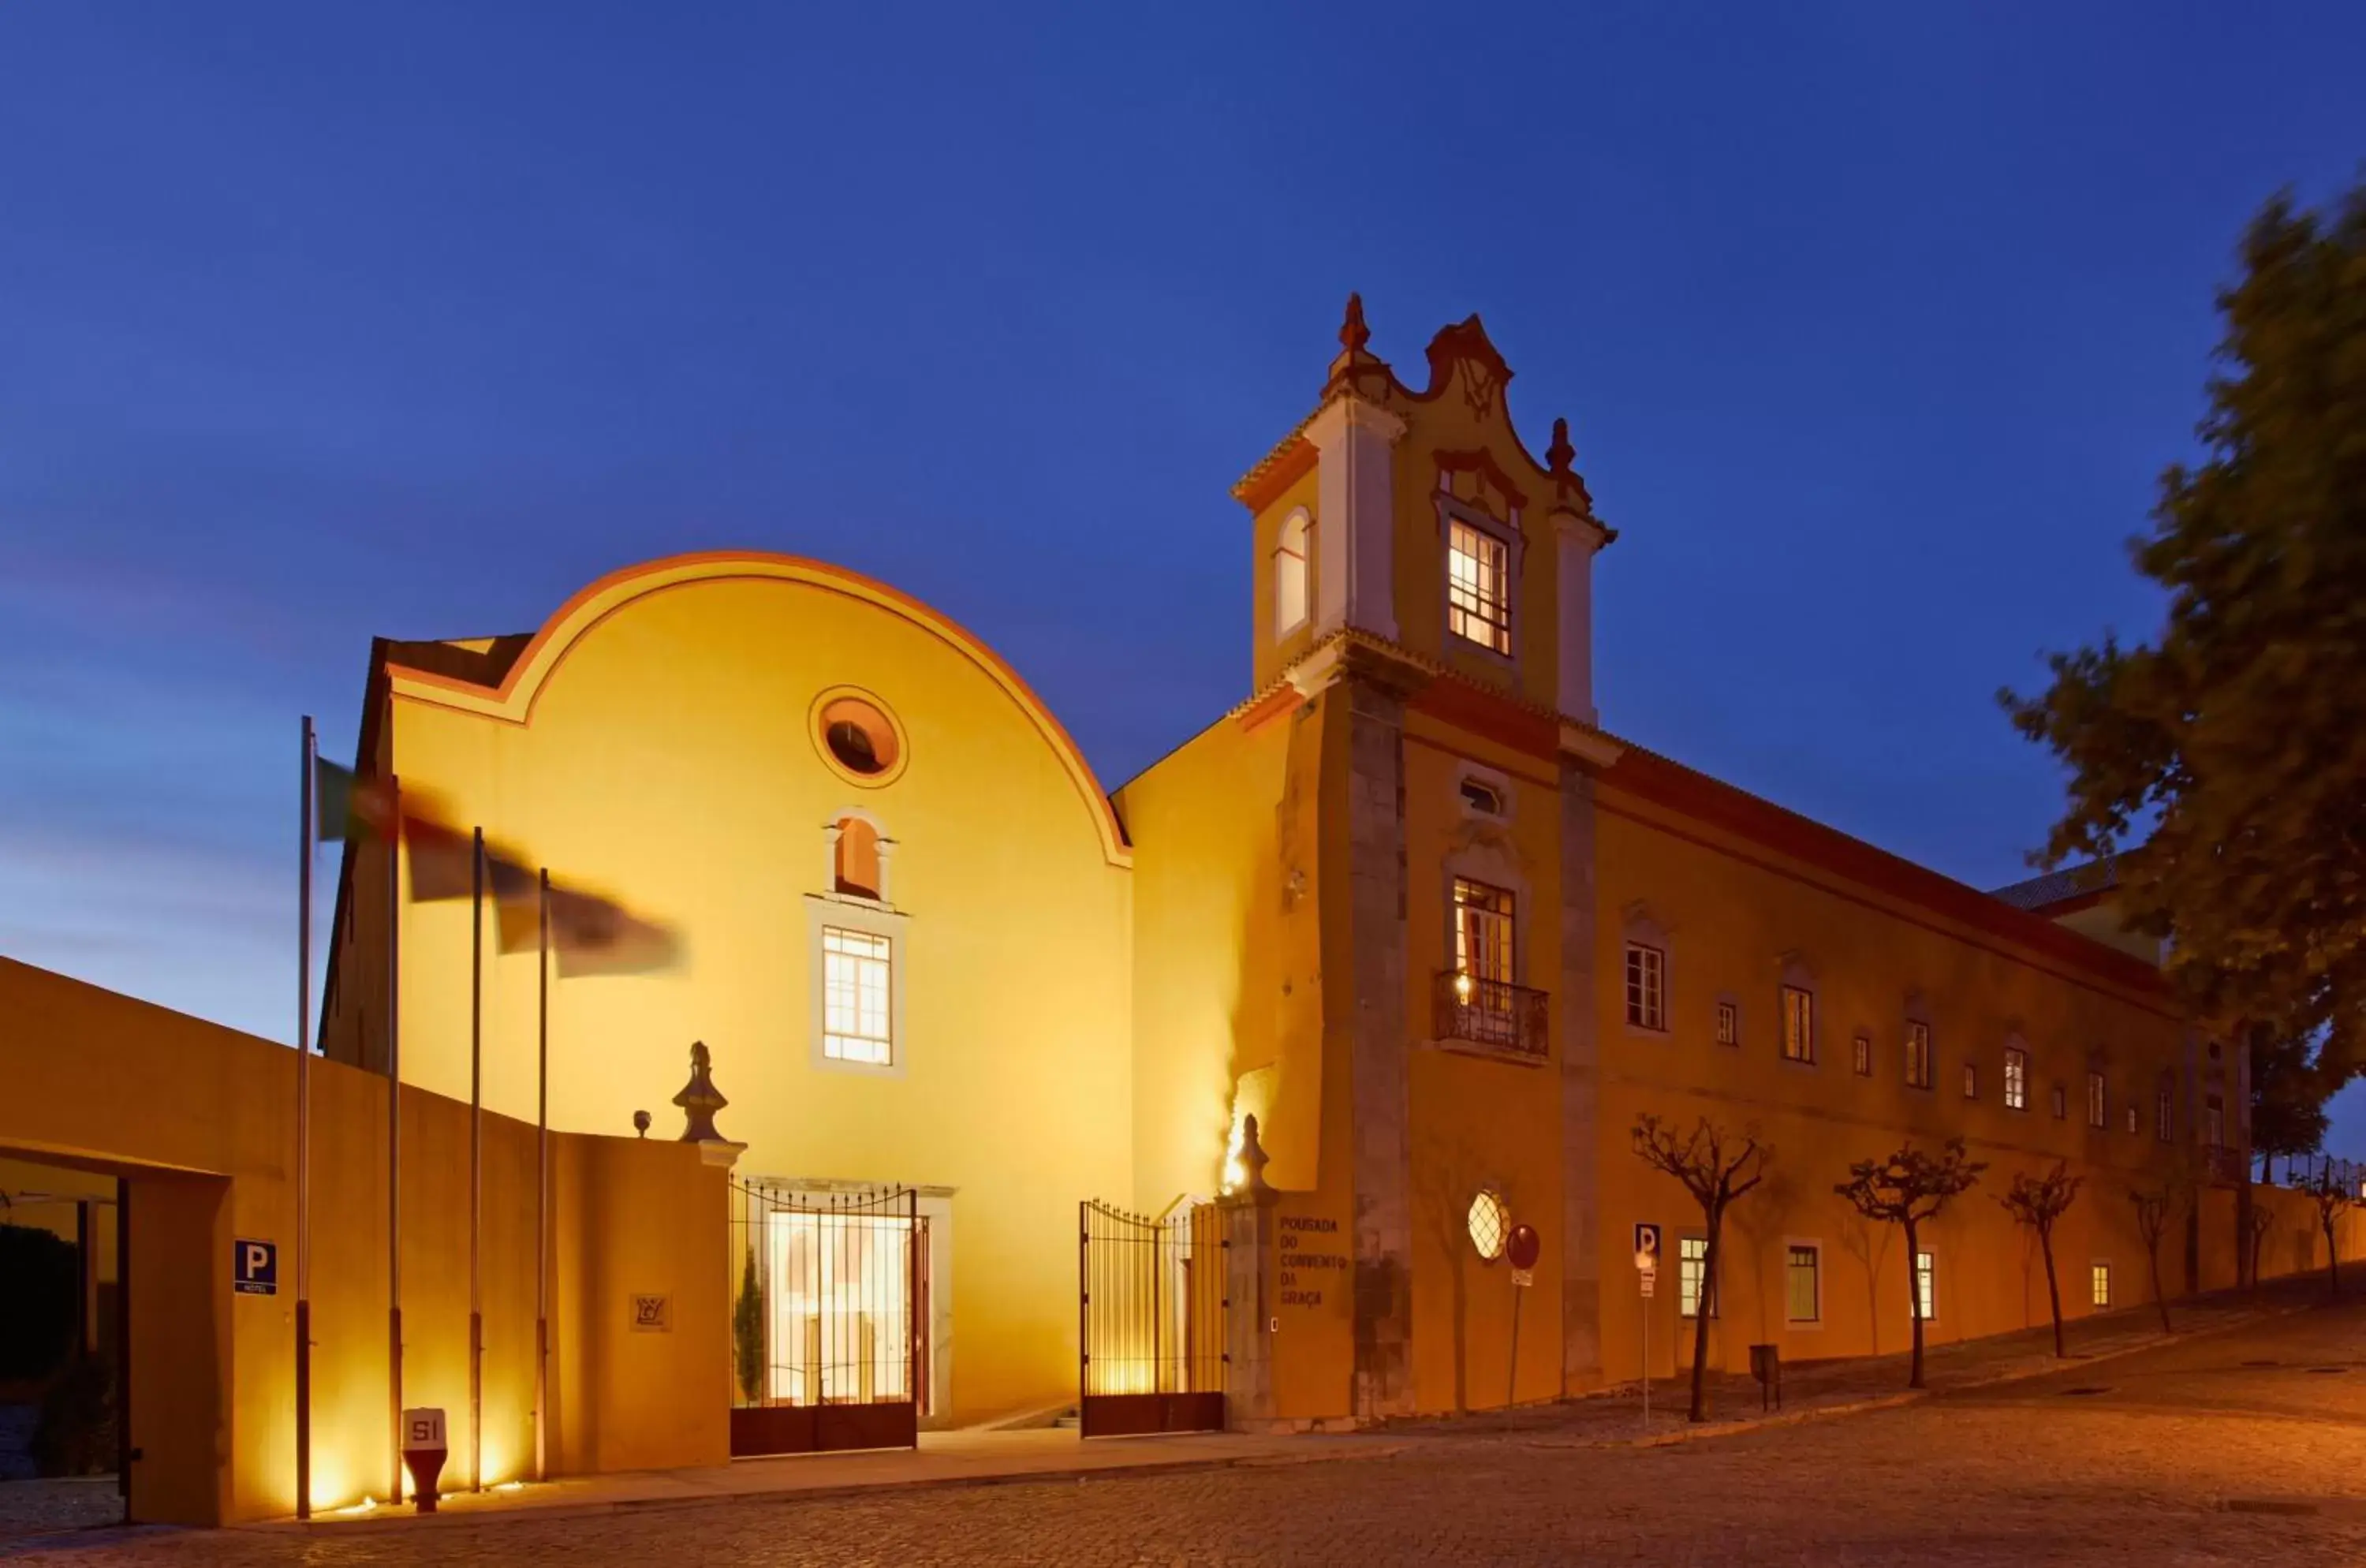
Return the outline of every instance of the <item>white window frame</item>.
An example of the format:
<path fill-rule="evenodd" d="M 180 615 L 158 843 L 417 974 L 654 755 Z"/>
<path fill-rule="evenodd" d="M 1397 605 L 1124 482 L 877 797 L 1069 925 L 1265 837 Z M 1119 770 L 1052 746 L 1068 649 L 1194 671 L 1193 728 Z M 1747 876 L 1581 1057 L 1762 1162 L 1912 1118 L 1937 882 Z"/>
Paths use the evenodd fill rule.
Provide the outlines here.
<path fill-rule="evenodd" d="M 1741 1042 L 1741 1021 L 1739 999 L 1728 995 L 1718 998 L 1715 1008 L 1712 1038 L 1716 1044 L 1729 1048 L 1738 1048 Z"/>
<path fill-rule="evenodd" d="M 2106 1076 L 2100 1070 L 2089 1069 L 2087 1092 L 2088 1096 L 2087 1123 L 2091 1130 L 2107 1131 L 2109 1123 L 2108 1110 L 2108 1091 Z"/>
<path fill-rule="evenodd" d="M 2112 1260 L 2101 1258 L 2090 1259 L 2089 1297 L 2090 1310 L 2110 1310 L 2114 1304 Z M 2099 1282 L 2101 1287 L 2101 1300 L 2096 1300 L 2096 1287 Z"/>
<path fill-rule="evenodd" d="M 1812 987 L 1786 978 L 1779 987 L 1778 1048 L 1785 1062 L 1802 1066 L 1814 1066 L 1818 1059 L 1816 1031 L 1816 993 Z M 1793 1049 L 1793 999 L 1796 996 L 1803 1005 L 1804 1019 L 1797 1054 Z"/>
<path fill-rule="evenodd" d="M 1515 621 L 1516 552 L 1514 541 L 1499 527 L 1460 507 L 1445 507 L 1445 624 L 1448 637 L 1502 660 L 1511 660 L 1515 643 Z M 1456 549 L 1458 532 L 1467 532 L 1484 548 L 1498 552 L 1495 599 L 1503 616 L 1500 627 L 1478 611 L 1465 610 L 1454 603 L 1457 591 L 1456 562 L 1459 556 L 1474 561 L 1474 584 L 1468 591 L 1473 599 L 1484 602 L 1484 596 L 1476 582 L 1490 563 L 1483 556 Z M 1487 633 L 1483 638 L 1457 625 L 1459 615 L 1466 626 Z"/>
<path fill-rule="evenodd" d="M 1978 1099 L 1978 1077 L 1977 1063 L 1967 1059 L 1963 1066 L 1963 1098 L 1968 1100 Z"/>
<path fill-rule="evenodd" d="M 1312 615 L 1313 525 L 1309 510 L 1301 505 L 1291 512 L 1279 528 L 1271 558 L 1275 640 L 1283 639 L 1306 626 Z M 1295 615 L 1290 615 L 1293 591 Z"/>
<path fill-rule="evenodd" d="M 808 1058 L 814 1066 L 824 1070 L 899 1077 L 907 1072 L 913 1045 L 906 999 L 910 959 L 907 915 L 867 900 L 837 895 L 806 895 L 808 919 Z M 827 966 L 823 932 L 829 927 L 885 939 L 889 943 L 889 1060 L 884 1064 L 851 1060 L 827 1053 Z"/>
<path fill-rule="evenodd" d="M 1926 1324 L 1937 1321 L 1936 1264 L 1935 1252 L 1928 1249 L 1917 1252 L 1914 1261 L 1916 1298 L 1921 1322 Z"/>
<path fill-rule="evenodd" d="M 1822 1267 L 1823 1244 L 1817 1238 L 1786 1237 L 1784 1242 L 1785 1255 L 1784 1287 L 1786 1327 L 1797 1332 L 1820 1329 L 1825 1322 L 1822 1315 L 1824 1277 Z M 1815 1316 L 1812 1320 L 1791 1317 L 1791 1254 L 1794 1249 L 1807 1249 L 1815 1255 L 1814 1275 L 1816 1292 Z"/>
<path fill-rule="evenodd" d="M 1853 1068 L 1857 1077 L 1870 1077 L 1874 1075 L 1873 1046 L 1871 1036 L 1864 1031 L 1857 1031 L 1852 1038 Z"/>
<path fill-rule="evenodd" d="M 1906 1026 L 1906 1068 L 1905 1080 L 1909 1088 L 1928 1091 L 1934 1088 L 1935 1080 L 1932 1032 L 1928 1021 L 1910 1017 Z"/>
<path fill-rule="evenodd" d="M 1667 955 L 1664 947 L 1631 938 L 1626 942 L 1623 975 L 1626 1017 L 1628 1027 L 1653 1033 L 1667 1033 Z"/>
<path fill-rule="evenodd" d="M 1707 1236 L 1703 1234 L 1679 1235 L 1677 1281 L 1678 1314 L 1681 1319 L 1691 1320 L 1698 1315 L 1701 1300 L 1706 1292 L 1708 1317 L 1714 1322 L 1721 1315 L 1707 1274 Z M 1688 1257 L 1685 1250 L 1696 1244 L 1703 1249 L 1700 1258 Z M 1691 1308 L 1686 1307 L 1688 1283 L 1690 1287 Z"/>
<path fill-rule="evenodd" d="M 2002 1082 L 2003 1102 L 2008 1109 L 2025 1111 L 2027 1108 L 2028 1069 L 2028 1053 L 2024 1047 L 2009 1044 L 2004 1050 Z"/>

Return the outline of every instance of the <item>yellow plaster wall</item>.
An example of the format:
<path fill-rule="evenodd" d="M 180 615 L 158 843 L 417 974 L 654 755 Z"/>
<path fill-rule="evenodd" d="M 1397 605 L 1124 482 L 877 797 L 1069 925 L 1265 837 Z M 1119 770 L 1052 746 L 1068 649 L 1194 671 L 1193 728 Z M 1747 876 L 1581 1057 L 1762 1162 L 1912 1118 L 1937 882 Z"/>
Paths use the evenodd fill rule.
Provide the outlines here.
<path fill-rule="evenodd" d="M 2157 1070 L 2180 1061 L 2182 1029 L 2154 999 L 2141 998 L 1771 851 L 1659 815 L 1649 804 L 1606 787 L 1600 820 L 1597 1026 L 1603 1044 L 1601 1216 L 1606 1371 L 1619 1377 L 1639 1366 L 1640 1304 L 1630 1258 L 1633 1223 L 1661 1223 L 1667 1258 L 1651 1311 L 1653 1359 L 1664 1371 L 1676 1364 L 1676 1238 L 1700 1229 L 1691 1200 L 1632 1156 L 1628 1132 L 1647 1110 L 1688 1129 L 1700 1115 L 1756 1134 L 1775 1151 L 1766 1182 L 1735 1207 L 1725 1240 L 1723 1311 L 1712 1344 L 1722 1365 L 1742 1368 L 1750 1342 L 1774 1341 L 1793 1359 L 1903 1349 L 1910 1330 L 1903 1236 L 1865 1227 L 1833 1191 L 1852 1160 L 1886 1154 L 1909 1135 L 1927 1145 L 1958 1134 L 1990 1168 L 1977 1186 L 1931 1226 L 1922 1245 L 1938 1261 L 1937 1314 L 1927 1329 L 1933 1343 L 2025 1327 L 2046 1318 L 2043 1266 L 1993 1198 L 2019 1169 L 2039 1174 L 2065 1157 L 2088 1185 L 2056 1234 L 2067 1314 L 2089 1311 L 2087 1264 L 2110 1260 L 2119 1305 L 2144 1299 L 2144 1261 L 2127 1188 L 2160 1179 L 2180 1151 L 2154 1138 L 2150 1098 Z M 1629 919 L 1651 920 L 1664 934 L 1672 1027 L 1663 1036 L 1628 1027 L 1625 1018 L 1624 951 Z M 1786 954 L 1807 966 L 1816 988 L 1817 1063 L 1806 1067 L 1781 1059 L 1778 992 Z M 1824 1314 L 1812 1327 L 1785 1321 L 1783 1254 L 1792 1240 L 1822 1243 Z M 1910 1089 L 1903 1080 L 1909 994 L 1918 996 L 1932 1027 L 1933 1088 Z M 2028 1109 L 2008 1110 L 2002 1100 L 2003 1047 L 2014 1031 L 2030 1050 Z M 2084 1125 L 2085 1075 L 2090 1049 L 2105 1052 L 2112 1097 L 2103 1131 Z M 1725 995 L 1741 1009 L 1739 1048 L 1714 1044 L 1714 1006 Z M 2182 1233 L 2163 1245 L 2171 1294 L 2183 1290 Z M 2124 1095 L 2144 1094 L 2140 1133 L 2124 1131 Z M 1871 1039 L 1873 1074 L 1853 1072 L 1853 1038 Z M 1978 1066 L 1978 1099 L 1963 1096 L 1966 1060 Z M 2052 1116 L 2051 1089 L 2065 1085 L 2067 1116 Z"/>
<path fill-rule="evenodd" d="M 1315 871 L 1311 831 L 1296 823 L 1311 811 L 1319 731 L 1308 716 L 1285 711 L 1245 725 L 1236 717 L 1222 719 L 1119 792 L 1117 804 L 1134 843 L 1134 1202 L 1154 1214 L 1183 1194 L 1212 1195 L 1236 1109 L 1258 1115 L 1274 1186 L 1312 1187 L 1321 1146 L 1317 1093 L 1322 1060 L 1311 901 L 1289 891 L 1293 873 L 1309 887 Z M 1236 1094 L 1245 1076 L 1258 1077 Z"/>
<path fill-rule="evenodd" d="M 1280 678 L 1282 671 L 1310 649 L 1314 639 L 1313 626 L 1320 592 L 1316 535 L 1321 521 L 1317 508 L 1319 471 L 1313 466 L 1254 514 L 1249 533 L 1252 545 L 1251 589 L 1254 605 L 1251 690 L 1262 692 Z M 1309 514 L 1306 624 L 1287 636 L 1277 638 L 1274 558 L 1283 524 L 1302 505 Z"/>
<path fill-rule="evenodd" d="M 130 1179 L 130 1320 L 134 1517 L 211 1525 L 294 1511 L 294 1311 L 298 1290 L 295 1056 L 282 1046 L 0 959 L 0 1151 Z M 581 1247 L 603 1269 L 600 1289 L 554 1315 L 553 1338 L 566 1357 L 553 1407 L 597 1391 L 605 1420 L 637 1434 L 635 1441 L 554 1452 L 554 1469 L 720 1462 L 726 1455 L 728 1399 L 722 1176 L 687 1145 L 556 1136 L 555 1168 L 604 1171 L 603 1181 L 558 1185 L 554 1254 L 562 1271 L 582 1272 Z M 391 1478 L 384 1079 L 330 1061 L 314 1061 L 312 1096 L 313 1503 L 323 1508 L 387 1495 Z M 454 1450 L 446 1478 L 470 1476 L 467 1411 L 468 1107 L 409 1089 L 402 1103 L 405 1403 L 445 1406 Z M 486 1479 L 522 1476 L 532 1461 L 534 1128 L 488 1114 L 482 1241 Z M 617 1289 L 670 1294 L 680 1312 L 674 1334 L 626 1340 L 592 1331 L 625 1311 Z M 278 1243 L 278 1294 L 232 1293 L 232 1241 L 240 1237 Z"/>
<path fill-rule="evenodd" d="M 1436 976 L 1453 967 L 1450 883 L 1457 871 L 1515 892 L 1516 983 L 1552 994 L 1562 989 L 1558 785 L 1538 762 L 1416 713 L 1408 719 L 1405 748 L 1408 944 L 1406 1007 L 1413 1042 L 1410 1061 L 1415 1393 L 1424 1410 L 1464 1410 L 1552 1397 L 1560 1392 L 1562 1243 L 1560 1039 L 1545 1060 L 1532 1063 L 1433 1046 Z M 1500 1192 L 1516 1223 L 1533 1224 L 1543 1246 L 1531 1287 L 1515 1288 L 1506 1262 L 1481 1260 L 1470 1240 L 1467 1213 L 1482 1187 Z M 1465 810 L 1458 782 L 1471 763 L 1509 779 L 1509 823 L 1499 825 Z M 1516 1303 L 1521 1337 L 1517 1382 L 1512 1380 L 1512 1322 Z"/>
<path fill-rule="evenodd" d="M 748 1144 L 742 1176 L 910 1184 L 952 1189 L 952 1417 L 1016 1409 L 1072 1395 L 1076 1364 L 1075 1203 L 1133 1190 L 1132 1086 L 1132 875 L 1088 773 L 1003 677 L 930 615 L 858 578 L 806 563 L 763 558 L 654 565 L 651 591 L 615 590 L 585 626 L 568 625 L 522 723 L 445 705 L 398 684 L 393 764 L 407 789 L 433 788 L 462 826 L 479 824 L 564 879 L 608 891 L 683 931 L 689 961 L 677 974 L 557 981 L 551 998 L 551 1108 L 556 1125 L 621 1133 L 642 1108 L 670 1134 L 693 1039 L 711 1047 L 726 1135 Z M 852 807 L 870 812 L 892 841 L 889 897 L 909 919 L 896 950 L 905 985 L 895 1075 L 817 1065 L 810 909 L 829 883 L 826 826 Z M 464 901 L 407 905 L 402 935 L 402 1058 L 406 1078 L 450 1095 L 468 1095 L 469 911 Z M 534 1101 L 535 961 L 530 953 L 485 960 L 485 1097 L 491 1107 L 530 1116 Z M 884 788 L 853 784 L 823 761 L 807 719 L 817 693 L 844 684 L 872 693 L 905 727 L 909 757 Z"/>

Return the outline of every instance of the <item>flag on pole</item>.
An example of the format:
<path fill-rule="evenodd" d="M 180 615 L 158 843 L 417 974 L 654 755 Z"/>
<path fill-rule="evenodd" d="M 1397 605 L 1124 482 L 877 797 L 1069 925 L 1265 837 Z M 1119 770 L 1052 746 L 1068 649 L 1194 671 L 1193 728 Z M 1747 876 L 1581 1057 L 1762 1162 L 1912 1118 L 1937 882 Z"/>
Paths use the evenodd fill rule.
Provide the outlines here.
<path fill-rule="evenodd" d="M 549 895 L 551 947 L 558 956 L 558 973 L 561 979 L 581 976 L 653 974 L 678 967 L 683 956 L 680 936 L 672 928 L 637 916 L 607 898 L 552 884 Z"/>
<path fill-rule="evenodd" d="M 393 807 L 390 792 L 382 779 L 357 776 L 354 772 L 317 755 L 313 760 L 315 812 L 315 836 L 321 841 L 385 836 L 389 829 Z"/>

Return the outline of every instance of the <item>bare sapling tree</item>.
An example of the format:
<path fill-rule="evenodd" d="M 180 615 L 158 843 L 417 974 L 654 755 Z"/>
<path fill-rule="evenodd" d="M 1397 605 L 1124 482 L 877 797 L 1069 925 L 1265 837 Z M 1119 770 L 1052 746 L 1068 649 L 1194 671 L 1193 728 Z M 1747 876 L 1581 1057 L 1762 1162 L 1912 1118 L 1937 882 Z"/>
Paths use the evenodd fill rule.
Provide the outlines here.
<path fill-rule="evenodd" d="M 1681 1182 L 1702 1210 L 1705 1239 L 1701 1278 L 1696 1301 L 1689 1421 L 1698 1423 L 1707 1419 L 1706 1369 L 1709 1321 L 1714 1314 L 1723 1223 L 1729 1205 L 1762 1181 L 1771 1152 L 1750 1134 L 1736 1134 L 1703 1117 L 1689 1134 L 1680 1135 L 1654 1113 L 1640 1114 L 1631 1132 L 1634 1149 L 1639 1159 Z"/>
<path fill-rule="evenodd" d="M 2052 1241 L 2055 1224 L 2072 1204 L 2083 1182 L 2083 1178 L 2067 1173 L 2066 1161 L 2058 1161 L 2051 1172 L 2040 1179 L 2024 1172 L 2016 1173 L 2009 1190 L 1996 1200 L 2021 1224 L 2034 1232 L 2044 1260 L 2056 1359 L 2066 1359 L 2062 1308 Z"/>
<path fill-rule="evenodd" d="M 2160 1246 L 2179 1211 L 2181 1193 L 2177 1182 L 2170 1181 L 2156 1187 L 2130 1189 L 2129 1196 L 2135 1209 L 2137 1228 L 2146 1248 L 2149 1280 L 2164 1333 L 2174 1333 L 2160 1272 Z"/>
<path fill-rule="evenodd" d="M 2329 1293 L 2334 1300 L 2339 1300 L 2338 1226 L 2341 1213 L 2360 1204 L 2359 1190 L 2353 1184 L 2337 1179 L 2328 1161 L 2301 1190 L 2316 1204 L 2327 1247 L 2327 1279 Z"/>
<path fill-rule="evenodd" d="M 2241 1237 L 2247 1271 L 2248 1290 L 2256 1295 L 2260 1280 L 2260 1264 L 2264 1240 L 2273 1225 L 2273 1212 L 2254 1199 L 2245 1214 Z"/>
<path fill-rule="evenodd" d="M 1924 1322 L 1917 1269 L 1920 1225 L 1937 1216 L 1949 1201 L 1973 1186 L 1988 1165 L 1967 1159 L 1964 1139 L 1953 1138 L 1935 1155 L 1909 1144 L 1881 1159 L 1859 1161 L 1851 1166 L 1851 1180 L 1834 1187 L 1865 1219 L 1898 1224 L 1904 1232 L 1911 1330 L 1910 1388 L 1924 1388 Z"/>

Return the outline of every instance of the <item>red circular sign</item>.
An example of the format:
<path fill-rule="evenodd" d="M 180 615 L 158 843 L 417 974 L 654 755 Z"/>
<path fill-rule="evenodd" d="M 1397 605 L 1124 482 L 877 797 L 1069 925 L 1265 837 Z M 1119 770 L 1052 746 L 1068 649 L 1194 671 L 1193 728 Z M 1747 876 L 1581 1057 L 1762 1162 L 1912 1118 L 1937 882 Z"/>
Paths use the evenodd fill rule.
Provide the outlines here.
<path fill-rule="evenodd" d="M 1508 1239 L 1505 1257 L 1515 1269 L 1528 1270 L 1535 1267 L 1540 1255 L 1541 1243 L 1538 1234 L 1533 1226 L 1524 1223 L 1515 1225 Z"/>

